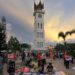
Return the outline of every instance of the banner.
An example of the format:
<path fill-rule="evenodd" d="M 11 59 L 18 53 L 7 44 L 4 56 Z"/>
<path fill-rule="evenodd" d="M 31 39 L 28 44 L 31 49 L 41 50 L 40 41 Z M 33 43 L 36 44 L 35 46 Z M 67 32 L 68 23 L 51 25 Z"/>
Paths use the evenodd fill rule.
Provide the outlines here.
<path fill-rule="evenodd" d="M 17 55 L 13 54 L 8 54 L 8 59 L 15 59 L 15 56 Z"/>

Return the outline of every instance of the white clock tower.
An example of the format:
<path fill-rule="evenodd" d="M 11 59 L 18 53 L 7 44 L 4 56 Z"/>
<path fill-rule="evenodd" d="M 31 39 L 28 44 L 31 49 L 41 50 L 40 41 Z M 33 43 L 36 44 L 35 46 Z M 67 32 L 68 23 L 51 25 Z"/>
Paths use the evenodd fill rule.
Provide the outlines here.
<path fill-rule="evenodd" d="M 41 0 L 40 1 L 37 5 L 34 1 L 34 43 L 33 47 L 34 45 L 34 50 L 45 50 L 45 43 L 44 30 L 44 5 L 41 1 Z"/>

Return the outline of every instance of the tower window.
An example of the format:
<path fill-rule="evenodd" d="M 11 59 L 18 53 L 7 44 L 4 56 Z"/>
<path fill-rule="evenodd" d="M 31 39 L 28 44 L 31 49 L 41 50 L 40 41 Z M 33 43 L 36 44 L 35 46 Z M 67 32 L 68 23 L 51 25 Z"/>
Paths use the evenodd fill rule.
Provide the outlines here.
<path fill-rule="evenodd" d="M 43 42 L 37 42 L 37 46 L 38 48 L 42 48 L 43 46 Z"/>
<path fill-rule="evenodd" d="M 38 29 L 39 27 L 39 22 L 38 24 Z"/>
<path fill-rule="evenodd" d="M 42 28 L 42 23 L 41 25 L 41 30 Z"/>
<path fill-rule="evenodd" d="M 39 32 L 37 32 L 37 37 L 39 37 Z"/>
<path fill-rule="evenodd" d="M 39 38 L 43 38 L 43 32 L 37 32 L 37 37 Z"/>

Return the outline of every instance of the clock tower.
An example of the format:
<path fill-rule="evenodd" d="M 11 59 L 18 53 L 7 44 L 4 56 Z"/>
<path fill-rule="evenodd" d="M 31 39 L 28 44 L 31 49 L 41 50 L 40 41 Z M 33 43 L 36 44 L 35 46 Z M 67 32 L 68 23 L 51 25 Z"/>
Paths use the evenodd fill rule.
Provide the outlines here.
<path fill-rule="evenodd" d="M 34 17 L 34 46 L 33 44 L 34 48 L 33 46 L 34 50 L 45 50 L 45 43 L 44 30 L 44 4 L 40 1 L 42 0 L 40 0 L 38 4 L 37 5 L 34 1 L 34 15 L 33 13 Z"/>

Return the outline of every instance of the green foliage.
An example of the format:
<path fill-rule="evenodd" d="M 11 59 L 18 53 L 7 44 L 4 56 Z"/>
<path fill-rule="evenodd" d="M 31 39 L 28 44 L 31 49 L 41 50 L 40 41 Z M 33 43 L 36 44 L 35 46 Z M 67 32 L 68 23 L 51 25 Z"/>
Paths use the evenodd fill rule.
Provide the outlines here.
<path fill-rule="evenodd" d="M 26 48 L 30 49 L 32 47 L 28 44 L 26 43 L 22 43 L 24 44 L 21 44 L 21 48 Z"/>
<path fill-rule="evenodd" d="M 75 34 L 75 29 L 73 29 L 73 30 L 65 32 L 66 33 L 60 32 L 59 31 L 58 37 L 62 37 L 64 40 L 64 44 L 65 48 L 64 52 L 66 49 L 67 51 L 72 49 L 67 45 L 67 44 L 65 40 L 68 35 L 70 35 Z M 71 52 L 72 52 L 72 51 L 71 50 Z"/>
<path fill-rule="evenodd" d="M 75 34 L 75 29 L 73 29 L 73 30 L 65 32 L 66 33 L 60 32 L 58 33 L 58 37 L 62 37 L 64 40 L 65 42 L 65 38 L 69 35 Z"/>
<path fill-rule="evenodd" d="M 20 51 L 21 50 L 21 46 L 17 38 L 12 36 L 11 36 L 10 40 L 8 42 L 8 49 L 14 51 L 14 52 L 18 50 Z"/>
<path fill-rule="evenodd" d="M 55 46 L 55 50 L 61 52 L 63 52 L 65 48 L 66 47 L 62 44 L 58 44 Z"/>
<path fill-rule="evenodd" d="M 65 40 L 66 35 L 62 32 L 59 32 L 58 37 L 61 37 Z"/>
<path fill-rule="evenodd" d="M 61 44 L 57 44 L 55 47 L 55 50 L 58 52 L 64 52 L 64 50 L 68 52 L 68 53 L 74 57 L 75 57 L 75 43 L 66 43 L 66 48 L 65 50 L 65 45 Z"/>
<path fill-rule="evenodd" d="M 66 36 L 70 34 L 70 31 L 64 33 L 63 32 L 59 32 L 58 37 L 62 37 L 64 40 L 64 42 L 66 37 L 68 37 Z"/>
<path fill-rule="evenodd" d="M 75 57 L 75 43 L 70 44 L 72 43 L 68 44 L 67 44 L 69 48 L 68 52 L 70 52 L 68 53 L 74 57 Z"/>
<path fill-rule="evenodd" d="M 0 51 L 5 50 L 6 50 L 6 22 L 5 17 L 2 17 L 2 19 L 0 23 Z"/>

